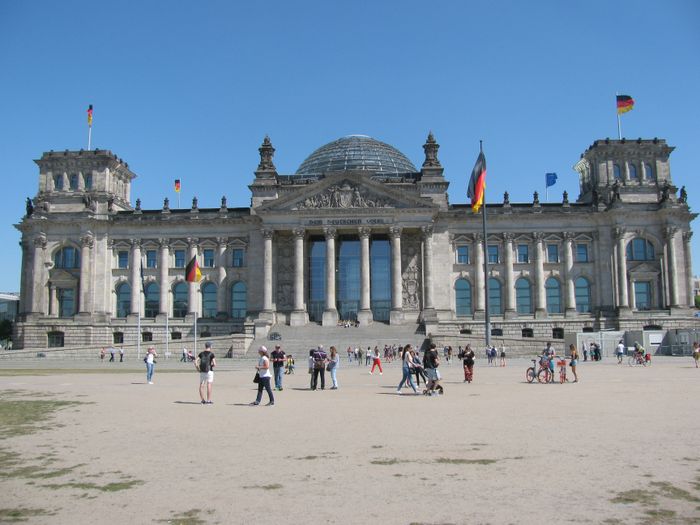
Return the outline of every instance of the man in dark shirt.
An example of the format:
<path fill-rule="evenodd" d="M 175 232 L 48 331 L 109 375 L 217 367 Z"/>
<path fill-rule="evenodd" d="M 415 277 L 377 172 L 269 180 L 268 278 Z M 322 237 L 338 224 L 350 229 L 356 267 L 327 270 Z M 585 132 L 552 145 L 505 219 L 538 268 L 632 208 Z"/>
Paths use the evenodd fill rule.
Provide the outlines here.
<path fill-rule="evenodd" d="M 213 369 L 216 366 L 215 357 L 211 349 L 211 342 L 205 342 L 205 350 L 198 355 L 199 361 L 200 382 L 199 389 L 199 393 L 202 404 L 213 404 L 212 398 L 212 391 L 214 375 Z M 207 392 L 206 401 L 203 392 L 203 388 L 206 383 Z"/>
<path fill-rule="evenodd" d="M 437 369 L 439 365 L 439 355 L 435 343 L 430 343 L 429 347 L 425 351 L 423 360 L 423 364 L 425 369 L 425 374 L 428 380 L 426 384 L 426 391 L 433 394 L 438 387 L 439 377 L 439 373 Z"/>
<path fill-rule="evenodd" d="M 279 391 L 283 390 L 283 375 L 286 358 L 285 352 L 282 350 L 280 345 L 276 345 L 274 350 L 271 352 L 271 356 L 273 367 L 274 375 L 275 389 Z"/>

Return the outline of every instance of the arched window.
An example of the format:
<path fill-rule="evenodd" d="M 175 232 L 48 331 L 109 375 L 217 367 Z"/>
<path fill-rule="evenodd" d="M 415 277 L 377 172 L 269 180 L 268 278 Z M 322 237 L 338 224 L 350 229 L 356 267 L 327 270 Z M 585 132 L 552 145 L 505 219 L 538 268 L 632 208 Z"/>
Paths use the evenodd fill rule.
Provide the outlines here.
<path fill-rule="evenodd" d="M 591 311 L 591 291 L 589 282 L 585 277 L 580 277 L 575 280 L 575 298 L 577 311 L 583 313 L 587 313 Z"/>
<path fill-rule="evenodd" d="M 629 174 L 630 181 L 631 180 L 638 180 L 638 175 L 636 165 L 632 164 L 628 164 Z"/>
<path fill-rule="evenodd" d="M 472 299 L 471 286 L 470 282 L 465 279 L 458 279 L 455 284 L 455 294 L 456 300 L 455 311 L 457 316 L 469 316 L 472 312 Z"/>
<path fill-rule="evenodd" d="M 561 284 L 556 278 L 550 277 L 545 281 L 546 303 L 547 312 L 551 314 L 557 314 L 562 313 L 561 294 Z"/>
<path fill-rule="evenodd" d="M 206 282 L 201 286 L 202 300 L 202 316 L 206 318 L 212 318 L 217 316 L 217 286 L 211 282 Z"/>
<path fill-rule="evenodd" d="M 235 319 L 245 319 L 247 311 L 247 295 L 246 284 L 243 282 L 235 282 L 232 287 L 232 299 L 231 316 Z"/>
<path fill-rule="evenodd" d="M 57 251 L 54 256 L 54 264 L 55 268 L 68 269 L 75 269 L 79 268 L 79 259 L 78 250 L 75 248 L 70 246 L 66 246 Z"/>
<path fill-rule="evenodd" d="M 649 261 L 654 260 L 655 257 L 654 248 L 651 242 L 642 238 L 635 238 L 627 244 L 627 259 L 630 261 Z"/>
<path fill-rule="evenodd" d="M 528 314 L 532 313 L 532 290 L 530 281 L 524 278 L 520 278 L 515 282 L 516 296 L 516 309 L 518 314 Z"/>
<path fill-rule="evenodd" d="M 651 164 L 645 162 L 644 167 L 644 179 L 648 181 L 653 181 L 654 179 L 654 175 L 653 170 Z"/>
<path fill-rule="evenodd" d="M 188 312 L 188 285 L 184 282 L 178 282 L 173 288 L 173 317 L 178 318 L 184 318 Z"/>
<path fill-rule="evenodd" d="M 613 171 L 614 179 L 617 180 L 621 180 L 622 178 L 620 166 L 619 164 L 614 164 L 613 167 Z"/>
<path fill-rule="evenodd" d="M 160 287 L 158 283 L 152 282 L 146 285 L 144 290 L 145 300 L 145 310 L 144 317 L 149 318 L 155 318 L 158 314 L 160 310 Z"/>
<path fill-rule="evenodd" d="M 121 318 L 125 317 L 130 314 L 131 290 L 130 284 L 125 282 L 118 285 L 116 289 L 116 295 L 117 303 L 116 308 L 117 312 L 116 316 Z"/>
<path fill-rule="evenodd" d="M 495 278 L 489 278 L 488 282 L 489 314 L 494 315 L 502 315 L 502 287 L 500 282 Z"/>

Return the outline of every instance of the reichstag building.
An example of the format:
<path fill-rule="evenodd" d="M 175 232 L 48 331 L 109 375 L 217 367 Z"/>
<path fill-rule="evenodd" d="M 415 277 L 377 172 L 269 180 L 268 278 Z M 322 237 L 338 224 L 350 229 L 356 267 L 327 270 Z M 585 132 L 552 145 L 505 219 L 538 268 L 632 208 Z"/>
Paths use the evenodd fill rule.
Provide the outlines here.
<path fill-rule="evenodd" d="M 424 161 L 419 169 L 395 147 L 366 136 L 346 136 L 316 149 L 293 174 L 278 174 L 273 159 L 275 150 L 267 136 L 259 149 L 260 162 L 250 183 L 251 207 L 231 208 L 223 197 L 219 208 L 199 208 L 196 197 L 187 209 L 174 209 L 166 198 L 161 209 L 142 209 L 138 198 L 132 205 L 132 185 L 136 177 L 127 164 L 108 150 L 45 152 L 39 160 L 39 188 L 20 223 L 22 258 L 20 316 L 16 325 L 15 347 L 49 347 L 171 340 L 192 337 L 195 315 L 200 337 L 237 334 L 263 336 L 277 324 L 334 326 L 343 321 L 405 325 L 433 336 L 468 334 L 483 339 L 486 302 L 495 336 L 561 338 L 566 333 L 604 329 L 639 330 L 649 325 L 670 329 L 692 324 L 691 214 L 685 192 L 672 182 L 669 159 L 673 149 L 665 140 L 596 140 L 574 165 L 580 180 L 579 195 L 570 201 L 567 194 L 557 203 L 542 203 L 535 192 L 531 202 L 511 202 L 507 193 L 487 205 L 488 237 L 484 252 L 481 216 L 473 214 L 469 204 L 450 204 L 436 141 L 431 133 L 423 146 Z M 203 280 L 186 283 L 184 267 L 196 256 Z M 483 271 L 484 257 L 490 265 L 486 278 Z"/>

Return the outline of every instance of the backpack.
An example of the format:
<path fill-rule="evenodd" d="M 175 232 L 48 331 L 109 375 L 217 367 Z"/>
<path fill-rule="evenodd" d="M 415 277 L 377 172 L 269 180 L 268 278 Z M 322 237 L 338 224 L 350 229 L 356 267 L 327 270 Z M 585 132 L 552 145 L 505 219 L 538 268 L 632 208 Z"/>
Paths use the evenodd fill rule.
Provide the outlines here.
<path fill-rule="evenodd" d="M 206 351 L 200 354 L 199 361 L 199 366 L 198 368 L 200 372 L 206 373 L 210 371 L 210 357 L 211 353 Z"/>
<path fill-rule="evenodd" d="M 326 356 L 324 352 L 322 352 L 318 351 L 314 353 L 314 367 L 319 370 L 324 369 L 325 362 Z"/>

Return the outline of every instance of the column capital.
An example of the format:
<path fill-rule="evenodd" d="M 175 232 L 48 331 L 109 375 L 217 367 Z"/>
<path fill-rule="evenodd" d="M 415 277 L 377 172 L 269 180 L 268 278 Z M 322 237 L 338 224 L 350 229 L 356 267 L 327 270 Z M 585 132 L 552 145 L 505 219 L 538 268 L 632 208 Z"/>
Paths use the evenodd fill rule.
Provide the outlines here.
<path fill-rule="evenodd" d="M 46 235 L 42 232 L 41 232 L 34 238 L 33 242 L 35 247 L 44 249 L 47 245 L 47 239 Z"/>
<path fill-rule="evenodd" d="M 91 232 L 87 232 L 80 238 L 81 246 L 91 248 L 94 246 L 94 237 L 92 233 Z"/>
<path fill-rule="evenodd" d="M 626 229 L 622 227 L 614 227 L 612 231 L 614 238 L 618 241 L 624 238 L 626 231 Z"/>
<path fill-rule="evenodd" d="M 402 232 L 402 228 L 398 226 L 393 226 L 389 228 L 389 234 L 391 238 L 396 238 L 400 239 Z"/>
<path fill-rule="evenodd" d="M 229 242 L 229 238 L 227 237 L 217 237 L 216 240 L 217 244 L 220 245 L 227 246 Z"/>
<path fill-rule="evenodd" d="M 511 233 L 510 232 L 506 232 L 502 233 L 503 242 L 509 243 L 513 241 L 514 237 L 515 236 Z"/>
<path fill-rule="evenodd" d="M 305 228 L 299 227 L 295 228 L 294 228 L 292 232 L 295 239 L 304 239 L 306 231 Z"/>
<path fill-rule="evenodd" d="M 330 227 L 324 227 L 324 229 L 323 229 L 325 237 L 327 240 L 334 239 L 337 237 L 337 232 L 336 228 Z"/>
<path fill-rule="evenodd" d="M 545 236 L 543 232 L 542 232 L 536 231 L 538 232 L 533 232 L 533 237 L 534 241 L 539 243 L 539 242 L 543 241 Z"/>
<path fill-rule="evenodd" d="M 477 244 L 481 244 L 482 243 L 484 238 L 483 233 L 476 233 L 473 235 L 473 239 Z"/>
<path fill-rule="evenodd" d="M 186 240 L 189 247 L 195 247 L 197 246 L 199 242 L 199 238 L 193 237 L 188 237 Z"/>
<path fill-rule="evenodd" d="M 576 235 L 575 233 L 571 232 L 563 232 L 563 237 L 565 241 L 573 241 Z"/>
<path fill-rule="evenodd" d="M 369 239 L 371 235 L 371 228 L 367 227 L 359 227 L 358 230 L 359 237 L 362 239 Z"/>
<path fill-rule="evenodd" d="M 170 239 L 168 238 L 159 238 L 158 240 L 158 244 L 160 248 L 169 248 L 170 244 Z"/>
<path fill-rule="evenodd" d="M 667 240 L 672 240 L 678 230 L 678 227 L 674 226 L 667 226 L 664 230 L 665 235 Z"/>
<path fill-rule="evenodd" d="M 683 240 L 687 243 L 689 243 L 691 241 L 693 234 L 693 232 L 689 230 L 688 231 L 684 231 L 682 235 L 683 235 Z"/>
<path fill-rule="evenodd" d="M 134 238 L 135 239 L 130 239 L 129 243 L 130 243 L 132 248 L 134 249 L 139 248 L 140 250 L 142 243 L 142 241 L 143 240 Z"/>
<path fill-rule="evenodd" d="M 433 234 L 433 226 L 431 225 L 427 225 L 421 227 L 422 234 L 425 240 L 426 239 L 431 238 Z"/>

